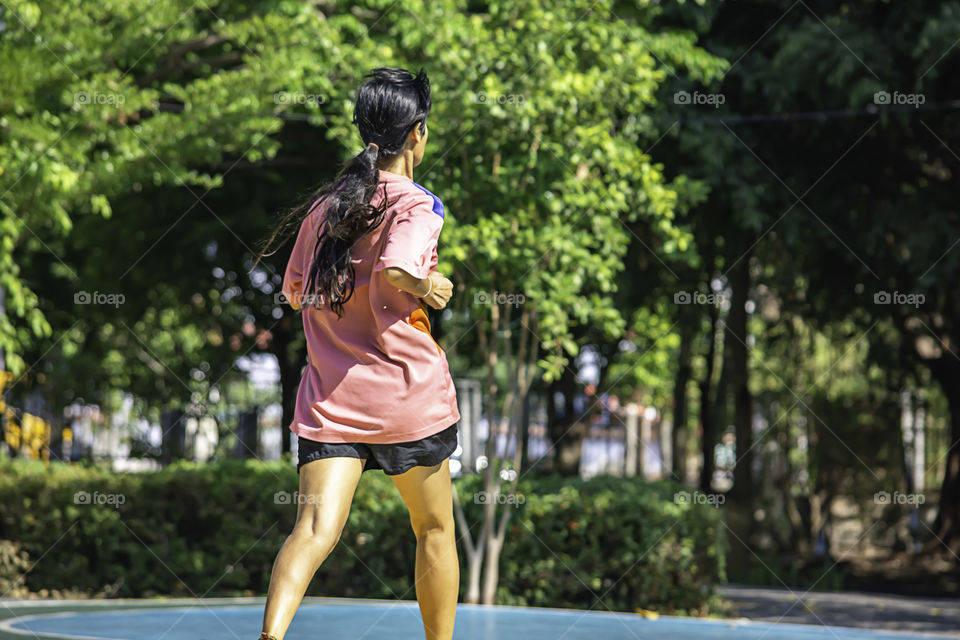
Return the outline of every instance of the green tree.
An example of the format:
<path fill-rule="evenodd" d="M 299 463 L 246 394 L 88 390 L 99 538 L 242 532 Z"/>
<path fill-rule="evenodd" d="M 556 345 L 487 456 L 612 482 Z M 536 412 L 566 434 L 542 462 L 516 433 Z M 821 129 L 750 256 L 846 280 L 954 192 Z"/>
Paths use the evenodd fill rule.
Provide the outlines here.
<path fill-rule="evenodd" d="M 329 104 L 337 74 L 352 73 L 369 59 L 365 27 L 349 12 L 328 16 L 305 4 L 277 2 L 231 3 L 164 0 L 144 12 L 124 0 L 96 3 L 9 2 L 3 8 L 4 29 L 0 35 L 0 77 L 7 89 L 0 98 L 0 234 L 0 297 L 7 311 L 0 316 L 0 344 L 7 368 L 21 375 L 19 384 L 30 385 L 36 372 L 60 366 L 62 388 L 51 399 L 58 406 L 79 395 L 92 399 L 117 386 L 148 396 L 157 404 L 203 404 L 208 388 L 230 370 L 237 355 L 265 345 L 264 333 L 271 330 L 287 338 L 273 343 L 289 347 L 298 324 L 279 314 L 273 296 L 283 256 L 266 265 L 268 272 L 247 277 L 251 247 L 278 207 L 289 203 L 292 193 L 250 199 L 251 190 L 219 191 L 228 175 L 259 165 L 278 167 L 256 182 L 261 194 L 277 184 L 283 165 L 278 156 L 285 112 L 321 125 L 325 109 L 341 114 L 343 103 Z M 287 388 L 293 386 L 290 362 L 300 362 L 295 347 L 278 350 Z M 120 304 L 98 304 L 93 292 L 112 295 Z M 290 186 L 303 185 L 309 164 Z M 31 371 L 26 362 L 45 362 Z"/>
<path fill-rule="evenodd" d="M 960 502 L 960 359 L 956 354 L 958 316 L 955 281 L 960 258 L 955 249 L 957 213 L 951 183 L 958 159 L 950 80 L 957 70 L 960 3 L 942 2 L 932 11 L 918 11 L 901 3 L 837 2 L 722 4 L 703 40 L 704 48 L 735 61 L 719 89 L 727 101 L 711 114 L 692 110 L 679 138 L 687 160 L 669 165 L 711 183 L 711 198 L 700 212 L 715 218 L 722 233 L 715 236 L 719 268 L 733 285 L 733 311 L 746 299 L 758 304 L 765 297 L 788 318 L 794 313 L 828 335 L 849 336 L 851 321 L 870 350 L 865 364 L 883 367 L 887 381 L 918 379 L 917 367 L 926 366 L 949 401 L 952 426 L 937 521 L 931 528 L 931 548 L 945 543 L 956 549 Z M 819 390 L 790 387 L 790 404 L 813 420 L 821 448 L 833 446 L 855 451 L 863 431 L 856 421 L 829 421 L 823 405 L 814 410 Z M 776 369 L 748 345 L 742 320 L 735 326 L 730 315 L 727 341 L 750 356 L 751 369 L 765 376 Z M 901 436 L 895 420 L 877 431 L 887 443 L 898 443 Z M 814 485 L 830 481 L 829 468 L 813 466 Z M 750 274 L 735 276 L 739 265 L 753 264 Z M 720 378 L 721 396 L 734 392 Z M 737 418 L 738 440 L 747 414 Z M 738 468 L 749 465 L 749 458 L 741 458 Z M 743 384 L 742 361 L 736 367 Z"/>

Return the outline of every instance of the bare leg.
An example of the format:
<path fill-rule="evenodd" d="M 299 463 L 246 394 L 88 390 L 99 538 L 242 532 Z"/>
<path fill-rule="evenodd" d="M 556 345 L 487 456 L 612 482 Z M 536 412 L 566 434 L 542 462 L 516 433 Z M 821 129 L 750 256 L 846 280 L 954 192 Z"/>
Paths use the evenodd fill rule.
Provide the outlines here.
<path fill-rule="evenodd" d="M 451 480 L 448 459 L 433 467 L 416 467 L 405 473 L 392 477 L 410 513 L 410 518 L 417 540 L 415 582 L 416 594 L 425 628 L 426 640 L 452 640 L 460 580 L 453 511 Z"/>
<path fill-rule="evenodd" d="M 282 640 L 314 574 L 338 541 L 347 519 L 355 491 L 366 460 L 346 457 L 335 457 L 310 462 L 301 467 L 297 521 L 292 532 L 287 538 L 274 563 L 264 614 L 263 633 Z"/>

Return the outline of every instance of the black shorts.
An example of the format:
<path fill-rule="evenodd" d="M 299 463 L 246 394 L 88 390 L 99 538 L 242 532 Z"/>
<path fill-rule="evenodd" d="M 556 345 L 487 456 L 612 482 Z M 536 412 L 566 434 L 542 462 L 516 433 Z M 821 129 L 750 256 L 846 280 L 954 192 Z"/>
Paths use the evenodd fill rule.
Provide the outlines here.
<path fill-rule="evenodd" d="M 457 425 L 455 424 L 438 433 L 416 441 L 384 444 L 352 443 L 322 443 L 302 438 L 298 438 L 298 472 L 303 465 L 315 460 L 334 457 L 346 457 L 366 459 L 363 471 L 381 469 L 388 475 L 397 475 L 405 472 L 416 466 L 435 466 L 450 456 L 455 450 L 458 444 Z"/>

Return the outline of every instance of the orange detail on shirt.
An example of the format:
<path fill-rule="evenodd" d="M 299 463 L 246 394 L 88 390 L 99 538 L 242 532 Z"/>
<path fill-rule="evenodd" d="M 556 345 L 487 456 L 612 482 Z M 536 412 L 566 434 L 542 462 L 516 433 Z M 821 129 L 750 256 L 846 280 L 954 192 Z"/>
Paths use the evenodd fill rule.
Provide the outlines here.
<path fill-rule="evenodd" d="M 408 319 L 408 323 L 429 335 L 436 345 L 440 355 L 442 355 L 442 351 L 439 345 L 432 337 L 431 329 L 428 316 L 421 300 L 421 305 L 411 313 Z"/>

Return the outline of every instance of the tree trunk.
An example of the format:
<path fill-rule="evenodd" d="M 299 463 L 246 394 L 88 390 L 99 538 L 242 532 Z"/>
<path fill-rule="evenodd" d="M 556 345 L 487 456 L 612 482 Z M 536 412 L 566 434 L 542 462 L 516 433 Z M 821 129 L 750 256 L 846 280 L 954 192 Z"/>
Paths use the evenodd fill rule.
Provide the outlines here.
<path fill-rule="evenodd" d="M 529 458 L 529 436 L 530 414 L 531 394 L 527 393 L 523 398 L 522 407 L 522 413 L 520 427 L 520 469 L 526 469 L 530 467 Z"/>
<path fill-rule="evenodd" d="M 5 308 L 5 303 L 6 289 L 0 284 L 0 316 L 5 316 L 6 313 Z M 0 345 L 0 375 L 6 375 L 5 351 L 2 345 Z M 5 387 L 6 382 L 5 379 L 1 385 L 0 383 L 0 391 Z"/>
<path fill-rule="evenodd" d="M 641 462 L 639 459 L 640 448 L 639 407 L 636 402 L 630 402 L 625 409 L 626 413 L 625 430 L 625 464 L 624 473 L 625 477 L 633 477 L 637 476 L 639 471 Z"/>
<path fill-rule="evenodd" d="M 164 411 L 161 417 L 162 435 L 162 464 L 168 464 L 184 457 L 186 444 L 186 426 L 185 422 L 187 417 L 184 411 L 177 409 Z"/>
<path fill-rule="evenodd" d="M 960 363 L 951 355 L 945 355 L 930 363 L 931 371 L 938 382 L 948 402 L 951 429 L 945 470 L 941 488 L 939 510 L 932 529 L 936 537 L 926 545 L 925 550 L 930 551 L 942 549 L 944 545 L 955 552 L 960 549 L 960 536 L 957 531 L 960 526 Z"/>
<path fill-rule="evenodd" d="M 258 457 L 259 443 L 259 432 L 258 427 L 259 411 L 259 407 L 254 407 L 252 410 L 239 412 L 236 432 L 237 438 L 237 443 L 235 448 L 234 457 L 240 459 L 249 459 Z"/>
<path fill-rule="evenodd" d="M 702 458 L 702 464 L 700 478 L 700 490 L 706 493 L 712 492 L 712 481 L 714 470 L 714 450 L 717 438 L 717 432 L 714 420 L 712 397 L 711 391 L 717 340 L 716 332 L 719 310 L 717 305 L 710 305 L 710 328 L 708 337 L 709 343 L 706 359 L 706 370 L 703 378 L 700 383 L 700 415 L 702 434 L 701 444 Z"/>
<path fill-rule="evenodd" d="M 503 540 L 494 534 L 487 537 L 486 551 L 484 561 L 485 566 L 484 569 L 482 598 L 481 603 L 490 605 L 496 604 L 496 594 L 499 577 L 499 561 Z M 504 509 L 510 509 L 511 505 L 506 505 Z"/>
<path fill-rule="evenodd" d="M 914 460 L 913 467 L 915 476 L 914 481 L 915 492 L 923 493 L 926 489 L 926 480 L 925 475 L 926 467 L 926 397 L 925 390 L 921 388 L 916 391 L 914 397 L 914 415 L 913 419 L 914 431 Z"/>
<path fill-rule="evenodd" d="M 570 367 L 566 367 L 558 380 L 549 386 L 550 394 L 548 400 L 548 434 L 552 442 L 553 468 L 564 476 L 576 476 L 579 472 L 582 441 L 585 435 L 584 421 L 580 420 L 574 408 L 574 401 L 577 391 L 575 376 Z M 564 405 L 562 416 L 557 414 L 554 397 L 557 392 L 562 394 Z"/>
<path fill-rule="evenodd" d="M 464 597 L 464 603 L 469 604 L 480 604 L 480 582 L 482 570 L 483 556 L 483 552 L 475 552 L 468 554 L 468 582 L 467 591 Z"/>
<path fill-rule="evenodd" d="M 274 354 L 277 358 L 280 374 L 282 411 L 281 426 L 281 434 L 282 440 L 281 453 L 292 451 L 290 426 L 294 420 L 296 400 L 302 374 L 302 369 L 306 355 L 303 349 L 298 350 L 294 356 L 290 352 L 292 341 L 296 334 L 295 329 L 300 326 L 299 315 L 284 309 L 284 316 L 274 329 Z"/>
<path fill-rule="evenodd" d="M 688 412 L 687 386 L 692 376 L 692 370 L 690 362 L 691 352 L 691 339 L 690 330 L 682 323 L 680 333 L 680 345 L 673 397 L 672 457 L 671 468 L 664 470 L 667 475 L 683 483 L 687 476 L 687 433 L 686 428 Z"/>
<path fill-rule="evenodd" d="M 486 529 L 481 526 L 481 534 L 475 543 L 459 495 L 457 483 L 452 486 L 452 495 L 454 507 L 454 514 L 457 525 L 461 532 L 460 540 L 462 541 L 466 551 L 467 573 L 467 589 L 462 602 L 469 604 L 478 604 L 480 600 L 480 589 L 481 577 L 485 546 Z"/>
<path fill-rule="evenodd" d="M 730 384 L 733 394 L 737 460 L 734 471 L 734 482 L 731 492 L 732 499 L 740 501 L 748 506 L 752 504 L 753 497 L 752 404 L 752 396 L 749 389 L 747 316 L 746 307 L 750 290 L 749 253 L 736 264 L 732 273 L 733 292 L 728 322 L 728 330 L 733 334 L 728 341 L 731 358 Z"/>
<path fill-rule="evenodd" d="M 0 346 L 0 391 L 3 395 L 0 405 L 5 405 L 7 399 L 10 399 L 6 392 L 6 387 L 8 383 L 13 381 L 13 378 L 8 376 L 5 359 L 5 352 L 1 344 Z M 7 420 L 5 411 L 0 411 L 0 443 L 6 442 Z M 5 315 L 5 299 L 6 291 L 4 287 L 0 285 L 0 315 Z M 16 453 L 11 452 L 13 456 Z"/>

